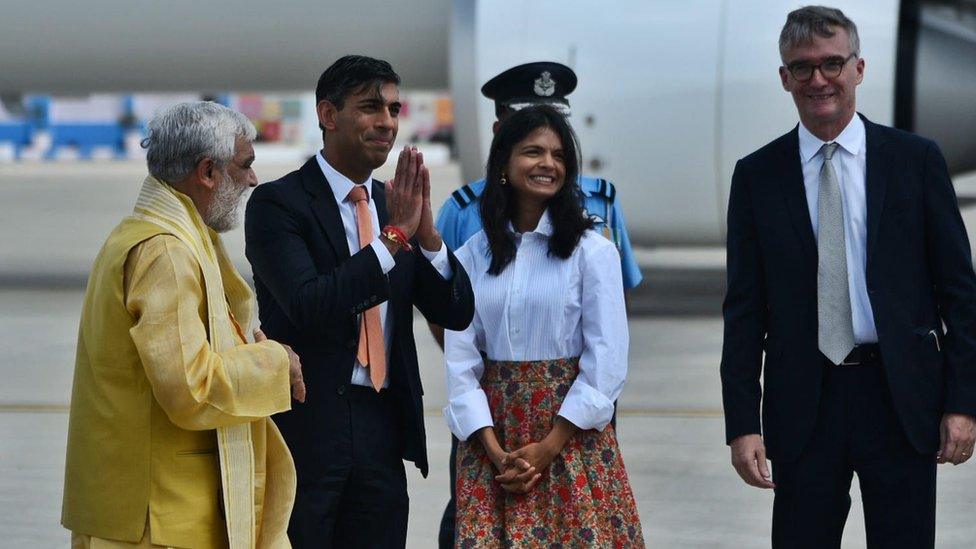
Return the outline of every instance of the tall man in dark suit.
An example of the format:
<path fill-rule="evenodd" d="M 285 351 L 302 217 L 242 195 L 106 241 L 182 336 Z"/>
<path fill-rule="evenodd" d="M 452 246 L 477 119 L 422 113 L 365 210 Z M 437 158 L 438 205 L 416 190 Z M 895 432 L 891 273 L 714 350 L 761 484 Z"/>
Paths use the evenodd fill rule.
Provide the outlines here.
<path fill-rule="evenodd" d="M 423 418 L 422 389 L 412 328 L 414 305 L 432 322 L 457 330 L 464 329 L 473 317 L 473 297 L 468 277 L 435 230 L 429 202 L 429 175 L 416 148 L 401 151 L 394 180 L 386 185 L 371 179 L 371 172 L 385 162 L 397 134 L 400 79 L 387 62 L 358 55 L 340 58 L 320 76 L 316 90 L 318 120 L 323 130 L 324 148 L 296 171 L 265 185 L 249 199 L 245 223 L 247 256 L 253 268 L 262 327 L 268 337 L 290 344 L 305 363 L 306 402 L 274 417 L 292 451 L 298 473 L 298 494 L 288 533 L 294 547 L 404 547 L 406 536 L 408 504 L 403 458 L 414 462 L 425 477 L 428 469 Z"/>
<path fill-rule="evenodd" d="M 727 434 L 735 469 L 749 485 L 775 489 L 772 535 L 774 548 L 839 548 L 850 504 L 849 492 L 853 471 L 858 474 L 864 505 L 868 547 L 934 547 L 936 462 L 960 464 L 972 456 L 976 423 L 976 289 L 969 244 L 943 157 L 933 141 L 872 123 L 855 112 L 855 89 L 865 74 L 855 25 L 837 9 L 809 6 L 790 13 L 780 39 L 782 85 L 793 97 L 800 117 L 800 126 L 738 162 L 733 177 L 728 216 L 728 292 L 724 306 L 725 334 L 721 370 Z"/>

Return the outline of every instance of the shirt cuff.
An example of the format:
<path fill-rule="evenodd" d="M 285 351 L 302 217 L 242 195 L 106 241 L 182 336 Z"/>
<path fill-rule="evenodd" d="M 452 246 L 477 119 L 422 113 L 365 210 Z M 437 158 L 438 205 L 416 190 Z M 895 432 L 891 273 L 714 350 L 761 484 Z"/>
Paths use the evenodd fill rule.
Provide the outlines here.
<path fill-rule="evenodd" d="M 469 391 L 450 400 L 448 404 L 444 409 L 444 416 L 452 433 L 461 441 L 465 441 L 475 432 L 482 428 L 494 425 L 491 415 L 486 395 L 482 389 L 478 388 Z"/>
<path fill-rule="evenodd" d="M 613 417 L 614 404 L 602 393 L 578 379 L 573 384 L 564 399 L 558 415 L 569 421 L 582 430 L 594 429 L 602 431 Z"/>
<path fill-rule="evenodd" d="M 446 244 L 442 241 L 439 251 L 432 252 L 427 250 L 420 246 L 421 251 L 426 259 L 428 260 L 437 272 L 441 275 L 444 280 L 451 280 L 453 273 L 448 257 Z"/>
<path fill-rule="evenodd" d="M 395 266 L 395 260 L 378 236 L 377 238 L 372 241 L 370 245 L 373 249 L 379 261 L 380 266 L 384 274 L 388 274 Z"/>

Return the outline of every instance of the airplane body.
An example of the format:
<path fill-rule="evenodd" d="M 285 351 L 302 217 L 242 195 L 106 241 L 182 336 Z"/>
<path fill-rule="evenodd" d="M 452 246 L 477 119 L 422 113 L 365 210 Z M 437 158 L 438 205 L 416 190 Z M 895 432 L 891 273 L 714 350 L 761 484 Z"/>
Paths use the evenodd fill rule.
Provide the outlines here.
<path fill-rule="evenodd" d="M 258 0 L 207 2 L 205 15 L 199 3 L 98 1 L 82 3 L 54 1 L 5 5 L 0 31 L 0 93 L 126 91 L 310 90 L 325 64 L 345 53 L 362 53 L 390 60 L 409 89 L 451 88 L 455 111 L 455 132 L 464 179 L 470 181 L 482 176 L 494 119 L 493 104 L 479 94 L 480 85 L 502 70 L 528 61 L 551 60 L 568 64 L 579 76 L 579 86 L 570 97 L 572 121 L 582 144 L 584 173 L 609 179 L 616 185 L 633 242 L 644 245 L 693 245 L 722 243 L 730 178 L 736 160 L 791 129 L 798 122 L 792 99 L 779 84 L 778 34 L 788 12 L 800 4 L 779 0 L 625 0 L 601 4 L 583 0 L 418 0 L 394 3 L 365 1 L 332 5 L 306 1 L 270 5 Z M 858 25 L 866 67 L 864 83 L 857 88 L 858 110 L 875 122 L 918 132 L 939 141 L 954 172 L 976 169 L 976 39 L 976 3 L 971 0 L 851 0 L 840 6 Z"/>

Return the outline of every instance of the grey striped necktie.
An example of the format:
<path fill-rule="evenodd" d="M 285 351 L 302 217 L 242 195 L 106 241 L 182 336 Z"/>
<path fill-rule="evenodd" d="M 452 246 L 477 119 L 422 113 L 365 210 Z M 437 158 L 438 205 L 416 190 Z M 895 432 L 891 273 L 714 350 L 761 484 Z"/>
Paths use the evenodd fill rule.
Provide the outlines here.
<path fill-rule="evenodd" d="M 838 147 L 838 143 L 826 143 L 821 150 L 824 161 L 821 169 L 818 198 L 818 348 L 834 364 L 841 364 L 855 346 L 848 277 L 843 206 L 838 178 L 830 160 Z"/>

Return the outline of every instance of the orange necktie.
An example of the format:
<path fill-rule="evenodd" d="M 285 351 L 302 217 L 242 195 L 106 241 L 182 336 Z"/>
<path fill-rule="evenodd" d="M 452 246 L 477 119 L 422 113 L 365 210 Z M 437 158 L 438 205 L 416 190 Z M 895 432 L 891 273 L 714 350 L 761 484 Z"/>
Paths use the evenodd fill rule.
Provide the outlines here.
<path fill-rule="evenodd" d="M 370 368 L 370 378 L 374 388 L 378 393 L 383 386 L 386 375 L 386 356 L 385 343 L 380 318 L 380 309 L 378 305 L 368 309 L 362 313 L 359 343 L 357 359 L 362 366 Z M 365 187 L 357 184 L 350 192 L 347 198 L 355 204 L 359 240 L 361 249 L 369 245 L 373 241 L 372 216 L 368 204 L 368 197 Z"/>

